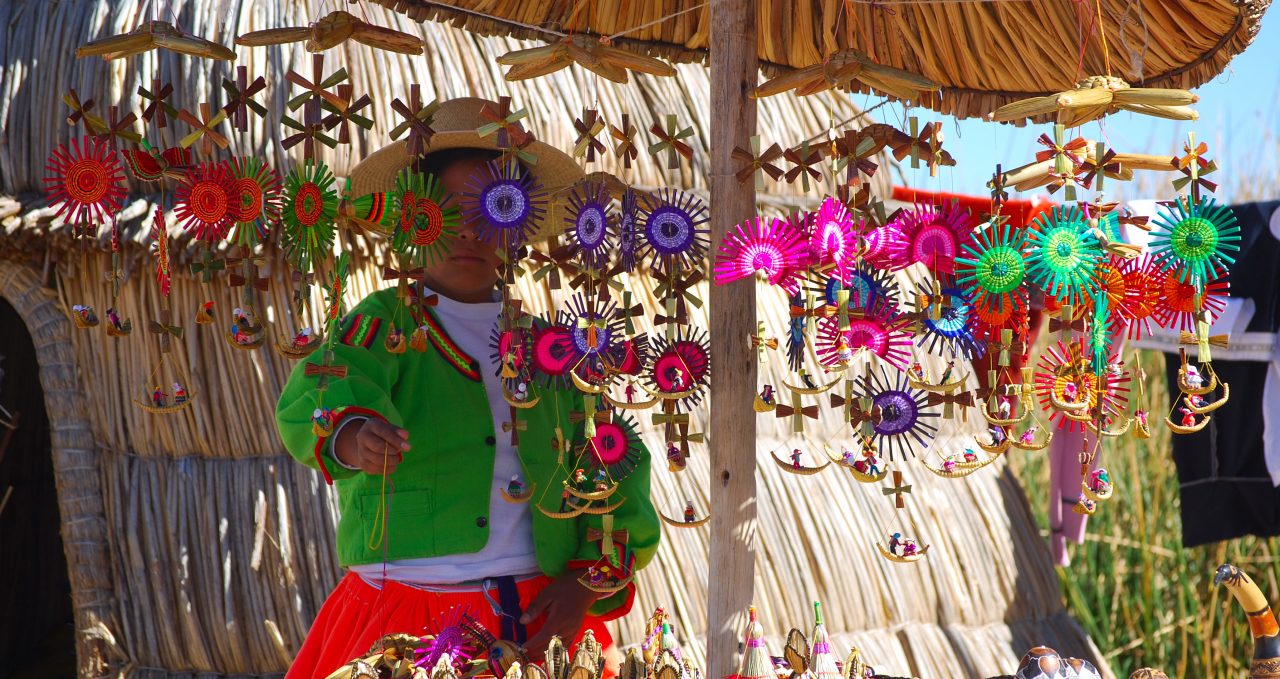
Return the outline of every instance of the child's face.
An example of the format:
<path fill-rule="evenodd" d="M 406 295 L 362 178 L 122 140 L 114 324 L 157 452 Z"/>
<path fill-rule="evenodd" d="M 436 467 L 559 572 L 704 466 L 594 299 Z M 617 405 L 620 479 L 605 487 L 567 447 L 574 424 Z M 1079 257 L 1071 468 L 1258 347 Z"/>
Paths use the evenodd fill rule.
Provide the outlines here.
<path fill-rule="evenodd" d="M 435 291 L 455 300 L 465 302 L 488 302 L 499 278 L 498 269 L 501 263 L 494 245 L 479 239 L 477 235 L 478 224 L 464 217 L 459 226 L 458 236 L 453 243 L 448 256 L 427 268 L 426 283 Z M 446 190 L 452 194 L 455 205 L 465 192 L 470 178 L 483 169 L 483 161 L 475 159 L 455 162 L 442 172 L 440 178 Z"/>

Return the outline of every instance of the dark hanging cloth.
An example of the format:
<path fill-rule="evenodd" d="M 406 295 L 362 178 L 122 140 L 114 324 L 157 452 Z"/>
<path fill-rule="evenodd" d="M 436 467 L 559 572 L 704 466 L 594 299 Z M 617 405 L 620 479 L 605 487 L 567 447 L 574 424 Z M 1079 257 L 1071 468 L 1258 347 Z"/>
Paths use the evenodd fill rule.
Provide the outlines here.
<path fill-rule="evenodd" d="M 1196 434 L 1172 436 L 1172 450 L 1180 484 L 1183 544 L 1189 547 L 1250 535 L 1269 537 L 1280 535 L 1280 490 L 1274 486 L 1265 459 L 1263 396 L 1270 363 L 1259 361 L 1232 361 L 1215 352 L 1213 366 L 1220 379 L 1231 384 L 1231 399 L 1214 413 L 1208 426 Z M 1256 309 L 1246 328 L 1247 332 L 1274 333 L 1280 328 L 1280 242 L 1272 235 L 1268 223 L 1280 200 L 1231 206 L 1242 230 L 1240 248 L 1235 264 L 1230 267 L 1230 296 L 1253 299 Z M 1166 354 L 1167 375 L 1170 393 L 1176 393 L 1177 354 Z M 1270 438 L 1280 443 L 1280 434 L 1273 433 Z M 1180 413 L 1171 415 L 1176 423 Z"/>

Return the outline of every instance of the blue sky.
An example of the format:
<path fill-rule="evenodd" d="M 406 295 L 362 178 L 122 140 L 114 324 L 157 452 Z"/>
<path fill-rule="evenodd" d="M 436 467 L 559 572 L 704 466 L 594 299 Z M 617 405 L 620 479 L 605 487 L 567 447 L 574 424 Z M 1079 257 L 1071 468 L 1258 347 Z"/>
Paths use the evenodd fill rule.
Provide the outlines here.
<path fill-rule="evenodd" d="M 1232 201 L 1233 171 L 1237 180 L 1245 179 L 1244 174 L 1266 176 L 1274 181 L 1280 149 L 1280 12 L 1272 10 L 1263 18 L 1261 31 L 1247 50 L 1236 57 L 1222 74 L 1194 90 L 1199 96 L 1199 121 L 1179 122 L 1121 112 L 1103 119 L 1100 125 L 1109 146 L 1131 152 L 1156 153 L 1179 151 L 1189 131 L 1210 145 L 1209 157 L 1217 161 L 1221 169 L 1212 176 L 1222 185 L 1217 197 Z M 955 168 L 941 168 L 937 178 L 930 178 L 927 171 L 903 167 L 907 184 L 924 189 L 986 194 L 985 184 L 999 161 L 1007 169 L 1027 163 L 1040 148 L 1034 140 L 1043 132 L 1052 132 L 1049 125 L 1014 127 L 972 119 L 960 121 L 944 117 L 944 147 L 959 161 Z M 1146 186 L 1105 186 L 1107 194 L 1124 199 L 1140 198 L 1154 186 L 1163 192 L 1166 179 L 1149 172 Z M 1082 127 L 1082 135 L 1097 140 L 1100 123 L 1094 122 Z M 896 124 L 900 112 L 889 112 L 881 118 Z M 877 103 L 878 99 L 859 96 L 858 103 L 867 106 Z M 1276 185 L 1267 197 L 1280 198 L 1280 185 Z M 921 122 L 937 119 L 921 111 Z"/>

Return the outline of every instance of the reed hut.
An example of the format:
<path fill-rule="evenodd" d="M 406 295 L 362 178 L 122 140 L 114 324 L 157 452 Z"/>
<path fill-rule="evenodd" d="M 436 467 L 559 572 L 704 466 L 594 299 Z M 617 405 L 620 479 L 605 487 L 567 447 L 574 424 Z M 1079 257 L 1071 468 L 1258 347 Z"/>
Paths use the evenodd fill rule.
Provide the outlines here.
<path fill-rule="evenodd" d="M 70 305 L 116 306 L 141 326 L 162 308 L 148 252 L 148 219 L 160 198 L 135 185 L 120 219 L 125 280 L 115 302 L 104 276 L 110 268 L 107 238 L 75 240 L 39 194 L 49 149 L 71 137 L 58 96 L 68 88 L 127 112 L 139 110 L 138 88 L 155 78 L 175 84 L 174 104 L 193 110 L 202 101 L 220 102 L 219 83 L 234 67 L 154 52 L 110 65 L 73 57 L 77 44 L 128 29 L 157 10 L 142 0 L 43 3 L 21 0 L 0 7 L 0 351 L 8 356 L 0 403 L 21 415 L 20 426 L 0 471 L 33 477 L 0 508 L 0 562 L 26 598 L 0 602 L 5 657 L 36 659 L 43 643 L 74 660 L 81 677 L 267 677 L 281 674 L 338 574 L 332 539 L 337 503 L 318 475 L 293 463 L 275 436 L 272 407 L 291 364 L 271 351 L 240 352 L 190 318 L 202 301 L 230 309 L 238 298 L 219 275 L 208 285 L 185 269 L 187 235 L 169 225 L 175 264 L 171 304 L 187 331 L 174 356 L 196 394 L 192 407 L 177 416 L 156 417 L 134 407 L 160 343 L 146 331 L 118 339 L 72 327 Z M 803 479 L 783 473 L 768 460 L 771 451 L 800 444 L 816 450 L 842 431 L 835 413 L 827 413 L 798 441 L 785 423 L 761 420 L 759 446 L 759 574 L 754 591 L 769 633 L 777 642 L 790 624 L 805 624 L 812 599 L 822 598 L 836 643 L 856 645 L 881 668 L 925 677 L 984 676 L 1011 671 L 1023 649 L 1038 643 L 1097 660 L 1098 651 L 1062 607 L 1056 578 L 1020 486 L 1001 462 L 961 482 L 913 473 L 915 503 L 897 512 L 878 491 L 834 472 Z M 356 92 L 371 94 L 376 125 L 346 148 L 320 153 L 339 175 L 387 141 L 393 98 L 419 82 L 426 98 L 507 94 L 526 107 L 541 139 L 564 146 L 573 144 L 571 119 L 590 105 L 612 120 L 626 112 L 647 120 L 669 112 L 696 130 L 694 160 L 674 174 L 644 160 L 627 174 L 609 160 L 602 165 L 641 186 L 677 184 L 702 192 L 707 185 L 706 127 L 717 111 L 708 98 L 707 73 L 700 64 L 681 65 L 676 79 L 635 78 L 629 86 L 604 85 L 575 68 L 526 83 L 504 84 L 496 56 L 533 43 L 418 19 L 431 12 L 488 33 L 513 31 L 462 7 L 446 11 L 434 3 L 388 2 L 409 15 L 370 7 L 371 20 L 425 36 L 427 55 L 413 59 L 349 45 L 325 53 L 329 65 L 347 67 Z M 698 642 L 706 632 L 707 534 L 694 529 L 668 531 L 655 565 L 642 573 L 637 612 L 661 606 L 675 614 L 686 642 Z M 254 120 L 246 132 L 227 130 L 237 153 L 258 155 L 285 169 L 299 158 L 281 150 L 277 119 L 290 92 L 281 75 L 309 66 L 309 55 L 296 47 L 241 49 L 237 64 L 267 78 L 271 120 Z M 228 45 L 238 32 L 306 24 L 313 19 L 308 2 L 257 3 L 209 0 L 179 5 L 168 19 L 194 34 Z M 797 129 L 817 135 L 855 122 L 861 113 L 842 96 L 762 101 L 763 143 L 795 143 Z M 689 499 L 704 513 L 711 480 L 705 454 L 696 454 L 685 474 L 655 473 L 655 503 L 672 515 Z M 927 562 L 906 568 L 880 559 L 872 544 L 891 527 L 915 525 L 933 546 Z M 697 10 L 633 38 L 685 46 L 663 54 L 696 61 L 707 41 Z M 357 255 L 349 302 L 383 285 L 377 267 L 384 244 L 346 233 L 341 244 Z M 283 323 L 293 284 L 268 248 L 270 288 L 257 301 L 269 324 Z M 807 205 L 806 199 L 784 187 L 760 195 L 761 207 L 785 213 Z M 762 297 L 761 318 L 772 328 L 784 327 L 785 300 Z M 543 310 L 553 302 L 552 291 L 527 281 L 521 296 Z M 977 426 L 956 421 L 938 445 L 961 445 Z M 619 643 L 638 643 L 642 613 L 619 623 Z M 658 308 L 647 278 L 630 280 L 651 316 Z M 64 553 L 66 579 L 30 567 L 29 553 L 57 571 Z M 59 624 L 74 631 L 74 643 L 44 637 Z M 762 373 L 776 383 L 784 368 L 773 357 Z M 871 21 L 916 21 L 914 8 Z M 1226 37 L 1212 52 L 1229 54 L 1244 44 Z M 650 449 L 662 450 L 659 435 L 644 431 Z M 706 430 L 706 410 L 696 415 L 693 429 Z M 1259 3 L 1232 5 L 1242 16 Z M 173 144 L 173 129 L 152 142 Z"/>

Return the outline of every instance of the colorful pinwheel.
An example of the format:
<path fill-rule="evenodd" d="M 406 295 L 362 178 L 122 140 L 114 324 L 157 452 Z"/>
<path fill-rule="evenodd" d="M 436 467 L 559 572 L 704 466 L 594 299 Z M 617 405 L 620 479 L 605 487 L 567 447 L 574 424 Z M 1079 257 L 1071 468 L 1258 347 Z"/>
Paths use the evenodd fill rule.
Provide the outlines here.
<path fill-rule="evenodd" d="M 940 290 L 943 300 L 938 319 L 926 308 L 919 315 L 919 331 L 916 336 L 916 345 L 930 353 L 948 358 L 959 358 L 970 360 L 985 353 L 985 344 L 978 341 L 975 334 L 978 324 L 978 319 L 971 301 L 964 291 L 957 287 L 944 287 Z M 920 287 L 922 292 L 928 293 L 929 289 L 921 282 Z"/>
<path fill-rule="evenodd" d="M 661 189 L 654 195 L 646 196 L 641 207 L 643 222 L 643 246 L 645 253 L 651 255 L 653 266 L 668 273 L 685 269 L 702 260 L 709 246 L 709 230 L 701 227 L 709 220 L 707 208 L 695 196 L 672 189 Z"/>
<path fill-rule="evenodd" d="M 1191 281 L 1189 276 L 1182 276 L 1175 270 L 1166 271 L 1161 285 L 1158 305 L 1152 315 L 1158 325 L 1164 328 L 1192 332 L 1196 331 L 1196 314 L 1202 309 L 1206 313 L 1208 322 L 1212 324 L 1225 308 L 1229 285 L 1225 269 L 1216 269 L 1210 272 L 1212 276 L 1204 281 L 1200 289 Z"/>
<path fill-rule="evenodd" d="M 84 226 L 96 225 L 121 209 L 126 193 L 123 172 L 118 157 L 105 142 L 86 137 L 81 140 L 72 140 L 70 146 L 63 144 L 52 152 L 46 162 L 45 190 L 52 204 L 58 207 L 55 217 L 64 217 L 68 223 Z"/>
<path fill-rule="evenodd" d="M 585 432 L 579 432 L 579 438 L 584 440 L 582 452 L 587 455 L 592 471 L 604 470 L 609 480 L 615 483 L 623 480 L 638 468 L 644 456 L 644 449 L 637 433 L 636 421 L 629 416 L 618 412 L 613 412 L 607 421 L 594 423 L 595 437 L 585 438 Z"/>
<path fill-rule="evenodd" d="M 1129 375 L 1126 371 L 1116 374 L 1106 369 L 1096 373 L 1092 368 L 1092 350 L 1089 337 L 1079 337 L 1069 342 L 1059 341 L 1041 354 L 1034 375 L 1034 391 L 1043 409 L 1050 411 L 1050 420 L 1056 422 L 1058 427 L 1070 430 L 1083 429 L 1091 414 L 1101 414 L 1102 418 L 1123 416 L 1127 408 L 1129 387 Z M 1059 408 L 1053 407 L 1054 402 L 1061 404 L 1085 404 L 1079 411 L 1080 416 L 1070 417 Z M 1107 354 L 1105 365 L 1118 363 L 1118 355 Z"/>
<path fill-rule="evenodd" d="M 930 420 L 939 417 L 939 413 L 925 410 L 928 402 L 925 392 L 910 387 L 903 372 L 891 378 L 882 366 L 878 371 L 861 379 L 861 388 L 864 394 L 872 399 L 873 409 L 879 413 L 879 418 L 874 421 L 874 438 L 880 450 L 886 451 L 891 462 L 900 454 L 903 458 L 914 455 L 917 447 L 926 447 L 939 430 Z"/>
<path fill-rule="evenodd" d="M 651 387 L 656 391 L 671 394 L 689 394 L 678 401 L 686 406 L 696 405 L 702 399 L 702 393 L 710 378 L 711 360 L 709 337 L 704 330 L 683 326 L 674 339 L 668 340 L 664 335 L 657 338 L 648 376 Z"/>
<path fill-rule="evenodd" d="M 1054 208 L 1050 216 L 1040 215 L 1029 228 L 1025 257 L 1028 279 L 1042 288 L 1045 292 L 1073 305 L 1077 305 L 1098 286 L 1093 274 L 1103 257 L 1102 247 L 1090 228 L 1082 212 L 1074 206 Z"/>
<path fill-rule="evenodd" d="M 468 219 L 480 225 L 478 237 L 512 253 L 526 242 L 536 231 L 546 212 L 547 198 L 543 188 L 514 160 L 489 161 L 470 182 L 464 195 L 463 210 Z"/>
<path fill-rule="evenodd" d="M 1240 228 L 1230 207 L 1218 204 L 1211 198 L 1206 197 L 1196 202 L 1180 199 L 1157 215 L 1151 237 L 1151 248 L 1156 260 L 1164 269 L 1174 271 L 1180 280 L 1203 281 L 1207 279 L 1215 269 L 1228 267 L 1236 261 L 1229 252 L 1239 252 Z"/>
<path fill-rule="evenodd" d="M 411 262 L 417 266 L 424 266 L 434 262 L 448 252 L 453 239 L 457 234 L 457 228 L 460 218 L 460 211 L 440 181 L 433 176 L 407 168 L 397 175 L 395 191 L 388 196 L 388 202 L 397 216 L 396 226 L 392 240 L 392 248 L 397 252 L 409 256 Z"/>
<path fill-rule="evenodd" d="M 1128 338 L 1136 340 L 1151 334 L 1153 317 L 1159 305 L 1167 274 L 1149 253 L 1137 258 L 1119 261 L 1119 272 L 1122 277 L 1126 295 L 1118 302 L 1123 308 L 1122 312 L 1127 321 L 1126 334 Z"/>
<path fill-rule="evenodd" d="M 614 247 L 614 221 L 609 212 L 610 196 L 604 184 L 588 183 L 574 189 L 569 196 L 570 211 L 565 220 L 568 224 L 578 258 L 587 269 L 597 269 L 607 265 L 611 251 Z"/>
<path fill-rule="evenodd" d="M 224 162 L 202 164 L 190 169 L 178 186 L 175 193 L 175 214 L 182 228 L 192 233 L 196 239 L 207 242 L 213 242 L 226 236 L 237 213 L 232 209 L 234 195 L 237 191 L 230 166 Z"/>
<path fill-rule="evenodd" d="M 964 288 L 980 321 L 989 326 L 1000 326 L 1018 311 L 1025 310 L 1028 300 L 1025 282 L 1027 270 L 1022 254 L 1026 247 L 1026 232 L 1004 223 L 989 225 L 978 232 L 975 241 L 964 246 L 962 255 L 956 258 L 957 283 Z"/>
<path fill-rule="evenodd" d="M 338 209 L 339 199 L 335 186 L 336 180 L 326 164 L 308 162 L 290 172 L 285 181 L 284 200 L 281 221 L 281 242 L 287 257 L 295 268 L 305 273 L 313 270 L 316 263 L 324 258 L 334 242 L 335 220 Z"/>
<path fill-rule="evenodd" d="M 247 247 L 252 247 L 267 240 L 269 226 L 278 222 L 281 216 L 281 181 L 274 169 L 261 159 L 249 156 L 231 159 L 231 214 L 236 226 L 234 237 L 237 244 Z"/>

